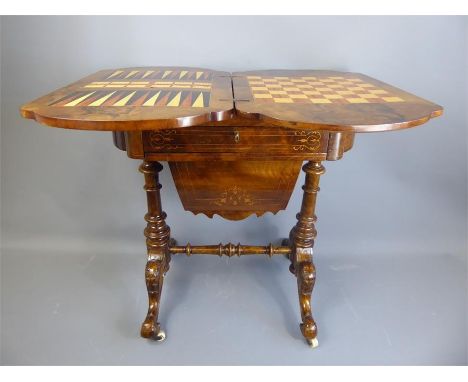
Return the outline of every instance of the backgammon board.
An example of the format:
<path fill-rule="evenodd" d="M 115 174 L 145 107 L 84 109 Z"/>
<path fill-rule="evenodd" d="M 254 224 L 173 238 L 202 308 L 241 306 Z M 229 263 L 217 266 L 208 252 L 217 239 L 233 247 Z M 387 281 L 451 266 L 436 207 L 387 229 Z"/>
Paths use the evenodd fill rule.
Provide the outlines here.
<path fill-rule="evenodd" d="M 141 328 L 141 336 L 159 341 L 166 339 L 158 318 L 164 276 L 169 269 L 171 256 L 176 254 L 229 256 L 262 255 L 288 257 L 290 270 L 296 277 L 301 317 L 300 330 L 307 342 L 314 347 L 318 345 L 316 324 L 312 315 L 311 297 L 315 282 L 316 272 L 312 257 L 316 231 L 315 209 L 320 177 L 325 171 L 322 161 L 341 159 L 353 146 L 356 133 L 395 130 L 414 127 L 442 114 L 442 107 L 385 83 L 359 73 L 309 70 L 273 70 L 230 73 L 199 68 L 177 67 L 136 67 L 103 70 L 39 98 L 21 107 L 22 116 L 52 127 L 87 130 L 111 131 L 115 146 L 126 152 L 129 157 L 142 160 L 140 171 L 144 174 L 148 211 L 145 216 L 146 226 L 147 261 L 145 275 L 149 301 L 147 315 Z M 187 211 L 212 217 L 216 214 L 231 220 L 241 220 L 253 214 L 275 213 L 286 208 L 302 167 L 305 174 L 304 192 L 300 211 L 287 239 L 273 245 L 257 246 L 236 244 L 178 245 L 166 223 L 161 201 L 159 173 L 163 168 L 160 162 L 168 162 L 182 204 Z"/>
<path fill-rule="evenodd" d="M 112 70 L 103 70 L 56 91 L 22 107 L 23 116 L 51 126 L 80 129 L 123 131 L 152 129 L 158 127 L 179 127 L 211 121 L 217 121 L 231 118 L 234 110 L 230 73 L 193 68 L 167 68 L 135 68 Z"/>

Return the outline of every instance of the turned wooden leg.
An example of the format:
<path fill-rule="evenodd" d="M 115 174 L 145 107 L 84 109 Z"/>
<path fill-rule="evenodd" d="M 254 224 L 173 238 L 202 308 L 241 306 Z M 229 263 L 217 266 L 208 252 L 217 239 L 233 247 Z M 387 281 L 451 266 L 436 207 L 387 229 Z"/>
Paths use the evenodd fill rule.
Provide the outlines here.
<path fill-rule="evenodd" d="M 163 169 L 162 165 L 157 162 L 143 162 L 138 170 L 144 174 L 145 180 L 145 189 L 147 196 L 148 213 L 144 216 L 147 223 L 144 233 L 146 238 L 147 252 L 147 262 L 145 272 L 145 276 L 149 302 L 148 312 L 146 318 L 141 327 L 141 336 L 145 338 L 150 338 L 160 341 L 165 340 L 165 334 L 160 328 L 158 317 L 160 301 L 164 275 L 169 268 L 170 256 L 168 248 L 170 240 L 170 229 L 165 222 L 166 214 L 162 211 L 160 193 L 160 187 L 158 173 Z"/>
<path fill-rule="evenodd" d="M 302 169 L 306 173 L 302 203 L 300 212 L 296 216 L 298 221 L 290 233 L 290 245 L 292 250 L 290 258 L 291 262 L 290 271 L 297 276 L 298 291 L 302 322 L 300 326 L 301 331 L 307 342 L 313 347 L 318 346 L 317 335 L 317 326 L 312 316 L 311 301 L 311 297 L 315 281 L 315 267 L 312 259 L 314 240 L 317 233 L 315 227 L 316 218 L 315 213 L 316 199 L 319 188 L 319 180 L 321 175 L 325 173 L 325 168 L 318 162 L 310 161 L 304 165 Z"/>

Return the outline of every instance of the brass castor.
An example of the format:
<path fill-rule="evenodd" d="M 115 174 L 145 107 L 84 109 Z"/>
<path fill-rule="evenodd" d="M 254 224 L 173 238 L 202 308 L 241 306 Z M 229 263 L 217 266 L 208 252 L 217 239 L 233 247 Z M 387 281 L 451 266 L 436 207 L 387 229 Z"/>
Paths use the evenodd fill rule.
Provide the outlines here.
<path fill-rule="evenodd" d="M 166 335 L 164 331 L 160 330 L 157 335 L 154 336 L 154 340 L 157 342 L 162 342 L 166 339 Z"/>
<path fill-rule="evenodd" d="M 318 339 L 316 338 L 312 338 L 314 339 L 306 339 L 307 342 L 311 348 L 315 348 L 318 347 L 319 343 L 318 344 Z"/>

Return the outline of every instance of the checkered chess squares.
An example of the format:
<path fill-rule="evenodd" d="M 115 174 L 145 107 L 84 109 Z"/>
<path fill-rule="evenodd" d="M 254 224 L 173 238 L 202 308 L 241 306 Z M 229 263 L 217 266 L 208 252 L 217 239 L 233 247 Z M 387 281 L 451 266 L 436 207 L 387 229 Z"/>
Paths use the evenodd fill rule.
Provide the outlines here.
<path fill-rule="evenodd" d="M 325 77 L 276 77 L 248 76 L 247 78 L 253 96 L 256 102 L 293 103 L 333 104 L 349 104 L 406 102 L 401 98 L 396 96 L 390 92 L 358 78 L 351 78 L 335 76 Z"/>

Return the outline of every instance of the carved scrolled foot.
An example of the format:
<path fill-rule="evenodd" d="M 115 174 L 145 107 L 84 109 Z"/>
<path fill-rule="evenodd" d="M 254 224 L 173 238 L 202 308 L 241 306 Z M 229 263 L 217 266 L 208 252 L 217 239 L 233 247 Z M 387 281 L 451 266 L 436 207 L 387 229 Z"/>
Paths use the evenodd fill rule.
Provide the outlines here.
<path fill-rule="evenodd" d="M 318 341 L 316 340 L 317 334 L 317 326 L 312 316 L 311 301 L 311 296 L 315 282 L 315 267 L 311 260 L 297 264 L 297 276 L 302 323 L 300 325 L 300 329 L 307 342 L 313 346 Z"/>
<path fill-rule="evenodd" d="M 158 342 L 161 342 L 165 340 L 166 336 L 165 332 L 160 329 L 160 327 L 159 323 L 155 324 L 151 322 L 145 320 L 141 328 L 141 333 L 140 333 L 143 338 L 146 338 L 154 340 Z"/>
<path fill-rule="evenodd" d="M 153 318 L 149 317 L 147 317 L 143 323 L 141 328 L 141 332 L 140 333 L 143 338 L 154 339 L 157 337 L 158 333 L 161 332 L 160 325 L 161 324 L 157 323 L 152 322 Z"/>
<path fill-rule="evenodd" d="M 159 322 L 157 322 L 158 318 L 162 286 L 163 281 L 161 272 L 164 268 L 164 261 L 158 260 L 149 260 L 146 265 L 145 275 L 149 302 L 148 311 L 141 328 L 141 336 L 145 338 L 153 339 L 157 341 L 163 341 L 166 335 L 161 331 Z"/>
<path fill-rule="evenodd" d="M 317 336 L 317 327 L 315 322 L 312 317 L 305 317 L 303 321 L 300 325 L 300 329 L 302 334 L 305 338 L 307 342 L 314 340 Z"/>
<path fill-rule="evenodd" d="M 313 348 L 317 347 L 318 345 L 317 332 L 317 327 L 315 322 L 312 317 L 305 317 L 303 321 L 305 321 L 304 322 L 300 324 L 300 329 L 308 344 Z"/>

